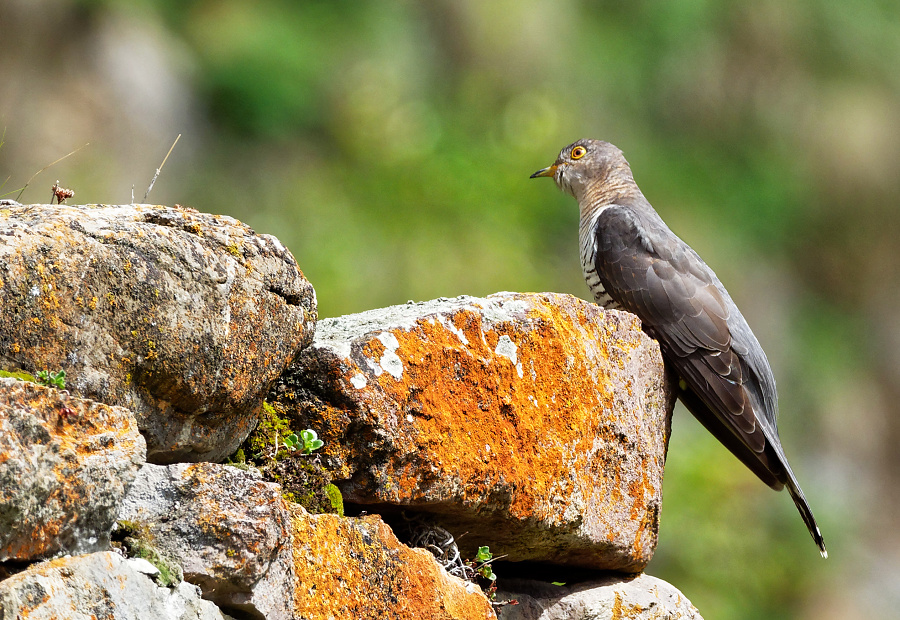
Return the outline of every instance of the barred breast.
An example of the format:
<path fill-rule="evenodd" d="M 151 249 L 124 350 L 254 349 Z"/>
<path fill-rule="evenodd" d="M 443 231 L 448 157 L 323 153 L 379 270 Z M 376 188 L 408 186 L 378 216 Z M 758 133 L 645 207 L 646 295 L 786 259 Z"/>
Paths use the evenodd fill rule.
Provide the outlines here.
<path fill-rule="evenodd" d="M 597 220 L 605 207 L 597 209 L 587 217 L 582 217 L 579 226 L 579 240 L 581 264 L 585 281 L 593 296 L 596 303 L 607 309 L 620 309 L 620 305 L 610 297 L 597 274 L 596 265 L 596 232 Z"/>

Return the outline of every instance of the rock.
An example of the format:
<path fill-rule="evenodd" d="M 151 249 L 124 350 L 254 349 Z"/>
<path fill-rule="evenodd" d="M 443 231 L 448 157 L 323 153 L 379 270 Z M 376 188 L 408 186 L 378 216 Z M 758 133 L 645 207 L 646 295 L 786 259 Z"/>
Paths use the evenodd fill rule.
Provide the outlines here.
<path fill-rule="evenodd" d="M 145 444 L 132 414 L 127 410 L 73 397 L 65 392 L 3 377 L 0 381 L 0 560 L 36 560 L 66 553 L 81 554 L 108 548 L 110 532 L 120 504 L 145 459 Z"/>
<path fill-rule="evenodd" d="M 293 618 L 291 604 L 294 597 L 294 582 L 290 516 L 278 485 L 262 481 L 258 473 L 210 463 L 163 465 L 147 464 L 142 468 L 119 513 L 119 520 L 132 529 L 144 532 L 158 552 L 181 566 L 185 580 L 200 587 L 204 598 L 215 603 L 226 612 L 239 617 L 275 620 Z"/>
<path fill-rule="evenodd" d="M 332 514 L 310 515 L 301 507 L 293 506 L 294 555 L 297 584 L 294 602 L 295 612 L 305 620 L 384 618 L 396 620 L 491 620 L 496 618 L 491 605 L 478 586 L 447 574 L 428 551 L 410 548 L 400 543 L 386 524 L 376 514 L 355 518 L 342 518 Z"/>
<path fill-rule="evenodd" d="M 470 558 L 481 544 L 512 561 L 538 561 L 591 568 L 639 572 L 649 561 L 656 546 L 664 462 L 675 395 L 656 342 L 641 332 L 639 319 L 625 312 L 609 311 L 568 295 L 499 293 L 483 299 L 466 297 L 399 306 L 320 321 L 314 342 L 277 383 L 269 398 L 292 418 L 292 428 L 313 428 L 325 442 L 323 450 L 346 500 L 386 514 L 401 508 L 426 512 L 457 537 L 468 531 L 459 548 Z"/>
<path fill-rule="evenodd" d="M 575 586 L 555 586 L 548 583 L 526 580 L 503 580 L 503 590 L 498 590 L 497 599 L 504 601 L 515 599 L 520 604 L 501 607 L 498 620 L 703 620 L 697 610 L 681 592 L 666 582 L 645 574 L 632 577 L 612 575 L 594 581 L 581 583 Z"/>
<path fill-rule="evenodd" d="M 316 318 L 315 293 L 290 254 L 273 236 L 259 235 L 233 218 L 199 213 L 191 209 L 143 205 L 101 206 L 34 205 L 5 207 L 0 212 L 0 368 L 30 371 L 65 369 L 68 388 L 81 396 L 132 409 L 148 442 L 148 460 L 159 463 L 221 459 L 233 452 L 250 431 L 268 386 L 311 338 Z"/>
<path fill-rule="evenodd" d="M 39 564 L 0 582 L 0 618 L 42 620 L 64 618 L 68 620 L 86 620 L 99 618 L 110 620 L 221 620 L 226 618 L 213 603 L 201 599 L 199 590 L 196 586 L 183 582 L 173 588 L 160 587 L 146 574 L 139 560 L 130 560 L 110 551 L 74 557 L 68 557 Z"/>

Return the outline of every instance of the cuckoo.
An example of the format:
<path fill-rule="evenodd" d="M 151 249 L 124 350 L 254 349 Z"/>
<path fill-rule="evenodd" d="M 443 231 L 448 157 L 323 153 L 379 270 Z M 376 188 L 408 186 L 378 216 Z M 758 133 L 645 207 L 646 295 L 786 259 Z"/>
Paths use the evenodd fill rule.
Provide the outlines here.
<path fill-rule="evenodd" d="M 584 139 L 563 148 L 554 164 L 535 173 L 530 177 L 552 177 L 560 189 L 577 200 L 580 212 L 579 236 L 580 254 L 584 277 L 598 304 L 629 311 L 640 318 L 647 333 L 658 340 L 665 360 L 678 373 L 678 396 L 685 406 L 714 436 L 764 482 L 777 491 L 786 486 L 823 557 L 827 557 L 824 541 L 807 501 L 787 461 L 776 426 L 777 400 L 774 377 L 766 356 L 753 332 L 717 276 L 693 249 L 672 232 L 642 194 L 620 149 L 608 142 Z"/>

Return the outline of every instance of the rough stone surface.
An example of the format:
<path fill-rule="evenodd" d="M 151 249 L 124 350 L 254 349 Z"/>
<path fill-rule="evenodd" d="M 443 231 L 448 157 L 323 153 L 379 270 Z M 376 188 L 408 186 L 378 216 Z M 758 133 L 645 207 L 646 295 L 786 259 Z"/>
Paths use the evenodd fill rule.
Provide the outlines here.
<path fill-rule="evenodd" d="M 431 512 L 436 521 L 461 538 L 460 549 L 471 558 L 479 544 L 514 561 L 528 560 L 637 573 L 648 563 L 656 546 L 663 472 L 674 394 L 656 343 L 641 331 L 638 319 L 629 313 L 605 310 L 569 295 L 500 293 L 483 299 L 466 297 L 399 306 L 320 321 L 313 345 L 304 351 L 270 395 L 294 418 L 294 428 L 314 428 L 325 443 L 326 461 L 335 467 L 346 502 L 371 505 L 368 510 L 386 513 L 396 506 Z"/>
<path fill-rule="evenodd" d="M 316 317 L 315 293 L 290 254 L 273 236 L 259 235 L 233 218 L 199 213 L 191 209 L 139 205 L 105 206 L 30 205 L 0 208 L 0 368 L 30 371 L 65 369 L 68 389 L 87 398 L 132 409 L 148 442 L 148 459 L 161 463 L 191 460 L 218 460 L 232 453 L 249 432 L 267 388 L 311 337 Z"/>
<path fill-rule="evenodd" d="M 39 620 L 148 620 L 224 620 L 224 616 L 213 603 L 201 599 L 199 590 L 196 586 L 183 582 L 172 588 L 159 587 L 146 572 L 146 561 L 125 559 L 112 551 L 59 559 L 36 565 L 0 583 L 0 618 Z"/>
<path fill-rule="evenodd" d="M 162 466 L 147 464 L 142 468 L 123 505 L 118 518 L 146 531 L 158 551 L 181 566 L 186 580 L 200 587 L 205 599 L 213 601 L 226 612 L 241 617 L 274 620 L 293 618 L 291 604 L 294 597 L 294 581 L 290 515 L 277 484 L 265 482 L 255 472 L 209 463 Z"/>
<path fill-rule="evenodd" d="M 110 531 L 119 506 L 145 458 L 145 442 L 130 411 L 120 407 L 113 407 L 73 397 L 62 391 L 12 379 L 0 379 L 0 560 L 33 560 L 67 553 L 75 555 L 108 548 Z"/>
<path fill-rule="evenodd" d="M 430 553 L 422 549 L 412 549 L 400 543 L 386 524 L 376 515 L 353 518 L 342 518 L 332 514 L 310 515 L 302 508 L 295 506 L 293 510 L 294 552 L 297 585 L 294 605 L 299 618 L 306 620 L 381 618 L 396 620 L 491 620 L 496 618 L 488 600 L 477 586 L 447 574 L 435 561 Z"/>
<path fill-rule="evenodd" d="M 619 576 L 610 576 L 594 581 L 582 583 L 572 587 L 552 585 L 548 583 L 526 580 L 504 580 L 497 594 L 497 600 L 517 599 L 519 605 L 503 607 L 498 615 L 500 620 L 702 620 L 697 610 L 681 592 L 666 582 L 642 573 L 634 578 Z"/>

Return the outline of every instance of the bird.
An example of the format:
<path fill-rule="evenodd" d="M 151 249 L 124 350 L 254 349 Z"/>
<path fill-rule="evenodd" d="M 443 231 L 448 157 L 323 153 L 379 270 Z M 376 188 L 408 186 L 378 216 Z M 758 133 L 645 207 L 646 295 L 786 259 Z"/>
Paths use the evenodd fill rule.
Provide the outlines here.
<path fill-rule="evenodd" d="M 666 225 L 635 183 L 631 168 L 619 147 L 601 140 L 581 139 L 562 149 L 555 163 L 532 174 L 531 178 L 552 177 L 559 189 L 577 200 L 580 214 L 579 242 L 582 273 L 597 303 L 606 308 L 623 309 L 639 317 L 645 332 L 658 341 L 664 359 L 678 375 L 677 396 L 702 425 L 768 486 L 778 491 L 786 487 L 822 556 L 828 558 L 824 539 L 782 447 L 777 427 L 777 395 L 774 375 L 763 349 L 732 298 L 708 264 Z"/>

